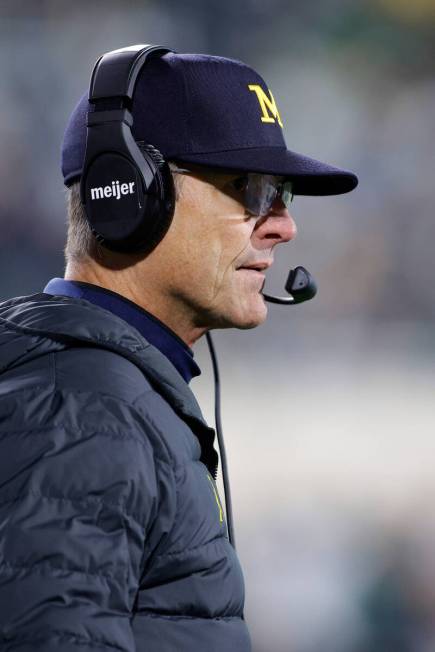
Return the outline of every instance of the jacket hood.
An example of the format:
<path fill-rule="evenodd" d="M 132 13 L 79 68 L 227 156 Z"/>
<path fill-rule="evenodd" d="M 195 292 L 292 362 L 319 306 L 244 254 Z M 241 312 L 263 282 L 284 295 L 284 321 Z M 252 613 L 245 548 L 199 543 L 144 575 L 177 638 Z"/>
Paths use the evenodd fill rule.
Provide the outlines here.
<path fill-rule="evenodd" d="M 195 397 L 187 384 L 169 360 L 133 327 L 116 315 L 86 300 L 63 296 L 39 293 L 32 295 L 12 298 L 0 304 L 0 373 L 17 366 L 35 357 L 68 348 L 76 343 L 88 343 L 118 353 L 128 359 L 139 367 L 155 390 L 161 394 L 173 408 L 192 428 L 200 438 L 201 444 L 214 459 L 217 465 L 217 454 L 213 447 L 215 431 L 207 426 Z"/>

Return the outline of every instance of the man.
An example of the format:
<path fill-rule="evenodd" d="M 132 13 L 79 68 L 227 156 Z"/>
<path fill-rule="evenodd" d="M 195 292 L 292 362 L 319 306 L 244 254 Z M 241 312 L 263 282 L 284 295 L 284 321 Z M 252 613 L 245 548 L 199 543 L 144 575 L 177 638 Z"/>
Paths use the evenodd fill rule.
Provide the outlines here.
<path fill-rule="evenodd" d="M 217 454 L 213 446 L 214 431 L 206 425 L 188 383 L 199 372 L 190 346 L 212 328 L 252 328 L 266 320 L 266 308 L 262 294 L 265 270 L 272 264 L 275 245 L 295 239 L 297 227 L 287 208 L 292 194 L 338 194 L 355 188 L 356 176 L 286 150 L 281 117 L 272 94 L 257 73 L 240 62 L 217 57 L 179 54 L 130 48 L 107 55 L 93 73 L 89 104 L 86 93 L 71 116 L 63 143 L 63 176 L 68 189 L 68 233 L 65 278 L 50 280 L 43 293 L 11 299 L 0 305 L 0 617 L 2 650 L 165 652 L 250 651 L 249 636 L 243 616 L 244 586 L 237 556 L 228 539 L 223 509 L 216 487 Z M 131 90 L 116 91 L 119 77 Z"/>

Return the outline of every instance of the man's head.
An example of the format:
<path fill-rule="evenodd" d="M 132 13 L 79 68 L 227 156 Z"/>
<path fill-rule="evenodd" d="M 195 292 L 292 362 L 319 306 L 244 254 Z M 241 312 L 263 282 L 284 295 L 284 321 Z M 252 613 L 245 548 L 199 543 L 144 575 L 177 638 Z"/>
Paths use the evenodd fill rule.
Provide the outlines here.
<path fill-rule="evenodd" d="M 271 265 L 274 247 L 295 237 L 296 227 L 286 205 L 290 193 L 286 185 L 290 180 L 293 194 L 338 194 L 353 189 L 358 181 L 354 175 L 287 150 L 282 133 L 282 120 L 273 96 L 259 75 L 245 64 L 220 57 L 169 53 L 147 61 L 139 72 L 132 102 L 132 142 L 144 141 L 157 148 L 166 161 L 175 161 L 181 171 L 173 171 L 178 194 L 174 212 L 157 239 L 142 252 L 112 254 L 89 240 L 88 279 L 124 294 L 155 314 L 187 340 L 193 340 L 209 328 L 226 327 L 251 328 L 265 320 L 266 310 L 261 292 L 265 279 L 261 271 Z M 90 107 L 85 95 L 71 116 L 63 144 L 63 172 L 66 185 L 71 186 L 80 179 L 85 158 L 86 122 Z M 85 270 L 77 268 L 78 258 L 74 254 L 72 221 L 80 212 L 77 189 L 70 190 L 70 232 L 66 253 L 75 278 Z M 114 180 L 113 187 L 105 186 L 113 204 L 122 209 L 120 188 L 129 188 Z M 82 242 L 89 235 L 82 219 L 80 229 Z M 98 209 L 104 211 L 104 197 L 101 186 Z M 249 172 L 249 193 L 242 190 Z M 112 109 L 105 100 L 104 110 Z M 105 133 L 112 133 L 105 124 Z"/>

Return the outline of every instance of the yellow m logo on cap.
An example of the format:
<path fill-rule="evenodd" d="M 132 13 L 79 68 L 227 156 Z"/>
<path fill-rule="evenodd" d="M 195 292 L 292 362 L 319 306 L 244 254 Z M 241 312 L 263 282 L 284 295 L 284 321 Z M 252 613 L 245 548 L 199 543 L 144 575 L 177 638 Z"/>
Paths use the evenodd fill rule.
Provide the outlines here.
<path fill-rule="evenodd" d="M 256 93 L 260 106 L 262 112 L 261 121 L 268 123 L 274 123 L 277 121 L 280 126 L 283 127 L 282 121 L 275 102 L 272 92 L 268 90 L 270 97 L 268 97 L 260 85 L 252 84 L 247 86 L 249 90 Z"/>

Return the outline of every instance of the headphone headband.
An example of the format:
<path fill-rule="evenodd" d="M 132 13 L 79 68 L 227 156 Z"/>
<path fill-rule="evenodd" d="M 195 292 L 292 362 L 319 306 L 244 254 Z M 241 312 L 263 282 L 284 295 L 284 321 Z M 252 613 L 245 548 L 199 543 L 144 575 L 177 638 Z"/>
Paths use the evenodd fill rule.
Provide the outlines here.
<path fill-rule="evenodd" d="M 101 56 L 97 61 L 94 67 L 91 78 L 89 96 L 90 102 L 117 97 L 126 97 L 132 101 L 135 84 L 139 73 L 148 58 L 154 54 L 162 55 L 173 50 L 163 46 L 138 44 L 109 52 Z"/>

